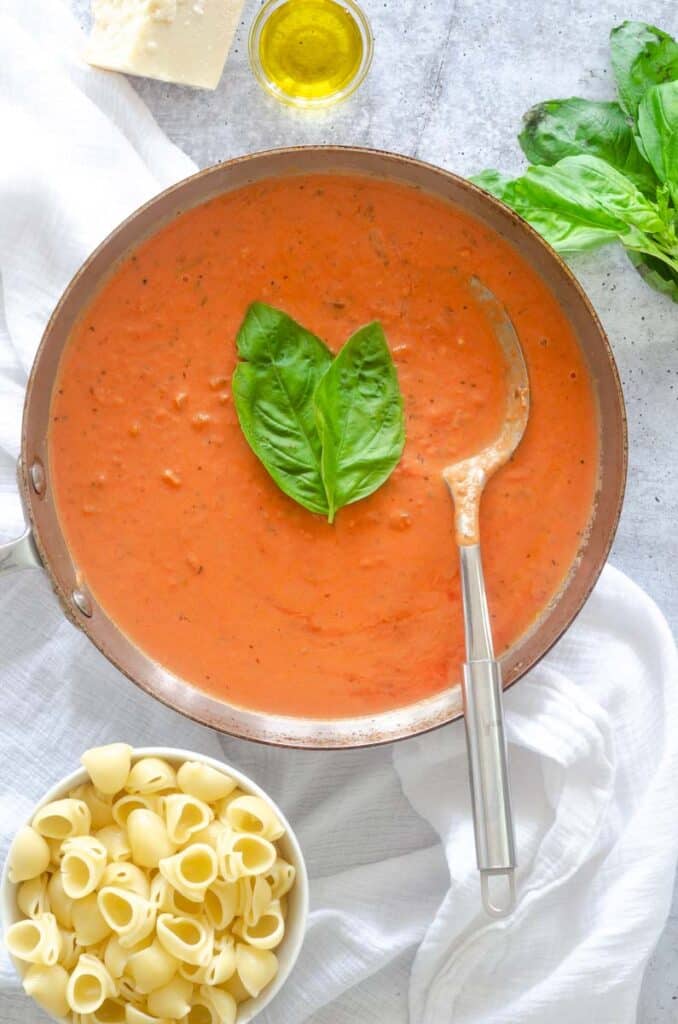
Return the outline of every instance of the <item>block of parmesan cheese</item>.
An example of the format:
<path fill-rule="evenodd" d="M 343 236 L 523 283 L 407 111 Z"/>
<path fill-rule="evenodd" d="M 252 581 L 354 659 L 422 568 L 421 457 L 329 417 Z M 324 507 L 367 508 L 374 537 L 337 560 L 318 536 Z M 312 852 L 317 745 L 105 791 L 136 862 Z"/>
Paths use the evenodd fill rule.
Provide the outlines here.
<path fill-rule="evenodd" d="M 245 0 L 92 0 L 93 27 L 85 57 L 90 64 L 111 70 L 209 89 L 217 87 Z"/>

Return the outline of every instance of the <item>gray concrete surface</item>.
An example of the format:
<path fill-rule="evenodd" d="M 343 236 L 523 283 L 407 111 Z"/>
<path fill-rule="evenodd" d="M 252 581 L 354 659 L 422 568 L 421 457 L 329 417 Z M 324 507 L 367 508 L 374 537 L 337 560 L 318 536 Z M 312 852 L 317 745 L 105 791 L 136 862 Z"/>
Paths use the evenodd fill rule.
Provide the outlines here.
<path fill-rule="evenodd" d="M 376 35 L 375 63 L 366 84 L 348 104 L 321 114 L 305 115 L 282 108 L 263 94 L 247 69 L 247 32 L 260 0 L 247 0 L 241 26 L 220 87 L 212 94 L 141 80 L 134 84 L 168 135 L 201 166 L 244 153 L 291 144 L 333 143 L 367 145 L 418 156 L 465 175 L 489 166 L 517 172 L 524 162 L 515 138 L 523 111 L 539 100 L 572 95 L 612 99 L 613 85 L 608 56 L 608 31 L 625 18 L 651 21 L 678 36 L 678 0 L 552 0 L 548 4 L 532 0 L 362 0 Z M 678 480 L 675 473 L 678 419 L 678 307 L 644 285 L 620 250 L 613 248 L 571 263 L 588 292 L 609 334 L 624 383 L 629 419 L 631 454 L 627 499 L 611 560 L 655 597 L 675 630 L 678 623 L 678 590 L 674 577 L 678 553 Z M 648 965 L 637 1024 L 671 1024 L 678 1021 L 678 899 L 658 949 Z M 89 0 L 71 0 L 84 25 L 88 23 Z"/>

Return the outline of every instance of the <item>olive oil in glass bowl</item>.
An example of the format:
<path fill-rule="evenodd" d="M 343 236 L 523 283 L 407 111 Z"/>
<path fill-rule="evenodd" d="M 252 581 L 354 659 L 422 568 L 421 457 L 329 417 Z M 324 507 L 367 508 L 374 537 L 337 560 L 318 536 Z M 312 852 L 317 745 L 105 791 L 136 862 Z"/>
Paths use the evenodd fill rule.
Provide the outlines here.
<path fill-rule="evenodd" d="M 373 39 L 367 18 L 354 0 L 268 0 L 253 23 L 249 39 L 249 51 L 252 68 L 260 84 L 277 99 L 291 106 L 310 108 L 328 106 L 344 99 L 353 93 L 365 78 L 371 63 L 373 51 Z"/>

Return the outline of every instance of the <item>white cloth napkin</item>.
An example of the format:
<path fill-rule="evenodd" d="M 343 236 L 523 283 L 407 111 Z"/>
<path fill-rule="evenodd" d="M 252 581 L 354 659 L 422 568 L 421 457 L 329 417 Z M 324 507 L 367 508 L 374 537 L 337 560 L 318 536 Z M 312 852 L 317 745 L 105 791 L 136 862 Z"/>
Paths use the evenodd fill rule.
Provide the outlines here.
<path fill-rule="evenodd" d="M 520 867 L 518 908 L 511 920 L 490 923 L 480 912 L 461 724 L 392 748 L 347 752 L 280 751 L 229 740 L 187 721 L 137 691 L 64 619 L 41 572 L 2 578 L 0 589 L 2 792 L 0 808 L 3 855 L 17 823 L 51 782 L 72 769 L 85 747 L 121 738 L 137 744 L 175 744 L 220 756 L 248 772 L 280 801 L 298 830 L 312 878 L 312 911 L 308 938 L 293 979 L 262 1019 L 274 1024 L 343 1024 L 350 1021 L 405 1022 L 416 1024 L 589 1024 L 632 1024 L 643 967 L 666 918 L 678 847 L 674 791 L 678 760 L 677 657 L 667 626 L 652 602 L 622 574 L 608 567 L 577 623 L 546 661 L 506 696 Z M 45 321 L 70 275 L 104 234 L 144 199 L 194 169 L 190 161 L 165 139 L 129 85 L 121 78 L 89 70 L 79 60 L 83 39 L 59 0 L 0 1 L 0 274 L 5 302 L 0 322 L 0 529 L 6 538 L 17 533 L 22 521 L 13 483 L 25 379 Z M 5 958 L 0 965 L 0 1019 L 26 1023 L 42 1016 L 23 995 Z"/>

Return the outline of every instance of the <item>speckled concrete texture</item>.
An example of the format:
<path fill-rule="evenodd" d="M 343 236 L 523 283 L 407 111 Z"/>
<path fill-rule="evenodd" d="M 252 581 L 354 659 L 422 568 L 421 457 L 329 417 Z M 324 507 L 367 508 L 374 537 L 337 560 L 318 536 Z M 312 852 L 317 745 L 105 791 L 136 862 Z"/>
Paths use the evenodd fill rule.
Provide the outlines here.
<path fill-rule="evenodd" d="M 464 175 L 491 165 L 513 173 L 524 165 L 515 137 L 524 111 L 539 100 L 575 95 L 604 99 L 614 96 L 607 46 L 609 30 L 625 18 L 651 21 L 678 36 L 678 0 L 648 0 L 624 4 L 605 0 L 362 0 L 373 26 L 376 43 L 374 66 L 364 87 L 344 106 L 319 114 L 306 115 L 283 108 L 263 94 L 248 70 L 247 32 L 260 0 L 248 0 L 224 78 L 213 94 L 136 79 L 135 86 L 169 136 L 202 166 L 247 152 L 286 145 L 333 143 L 367 145 L 417 156 Z M 626 503 L 611 559 L 654 596 L 675 629 L 678 624 L 678 587 L 675 582 L 678 559 L 678 306 L 645 287 L 620 250 L 610 247 L 604 252 L 570 261 L 607 329 L 624 383 L 630 430 L 630 471 Z M 678 1024 L 678 904 L 648 969 L 637 1024 Z M 71 0 L 84 25 L 88 23 L 88 0 Z"/>

